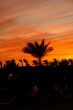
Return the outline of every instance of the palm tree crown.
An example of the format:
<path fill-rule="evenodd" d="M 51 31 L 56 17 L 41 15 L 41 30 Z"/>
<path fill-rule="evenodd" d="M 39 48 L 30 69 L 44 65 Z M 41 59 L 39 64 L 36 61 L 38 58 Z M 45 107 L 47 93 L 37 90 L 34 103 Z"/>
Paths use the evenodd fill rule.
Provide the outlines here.
<path fill-rule="evenodd" d="M 23 52 L 30 54 L 35 57 L 38 58 L 39 58 L 39 65 L 41 65 L 41 58 L 47 54 L 49 52 L 53 50 L 53 48 L 52 47 L 48 47 L 48 45 L 51 43 L 45 44 L 45 40 L 43 39 L 40 45 L 39 43 L 35 41 L 33 45 L 33 43 L 27 43 L 27 45 L 24 49 L 23 47 Z"/>

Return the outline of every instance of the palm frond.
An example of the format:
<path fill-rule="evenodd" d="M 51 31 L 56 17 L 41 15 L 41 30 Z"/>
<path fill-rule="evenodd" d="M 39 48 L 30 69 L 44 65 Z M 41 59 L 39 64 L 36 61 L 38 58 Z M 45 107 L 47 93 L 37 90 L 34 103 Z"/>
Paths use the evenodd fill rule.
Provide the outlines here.
<path fill-rule="evenodd" d="M 33 51 L 35 51 L 35 45 L 32 43 L 27 43 L 28 48 L 29 48 Z"/>
<path fill-rule="evenodd" d="M 30 49 L 32 48 L 26 47 L 23 49 L 23 52 L 30 54 L 32 54 L 34 52 Z"/>
<path fill-rule="evenodd" d="M 40 47 L 39 46 L 38 42 L 35 41 L 35 47 L 36 49 Z"/>
<path fill-rule="evenodd" d="M 47 48 L 50 43 L 49 41 L 49 43 L 45 45 L 42 49 L 43 49 L 42 52 L 43 50 L 43 54 L 47 49 Z"/>
<path fill-rule="evenodd" d="M 50 42 L 44 46 L 44 49 L 48 49 L 47 48 L 50 43 Z"/>
<path fill-rule="evenodd" d="M 45 50 L 45 54 L 47 54 L 47 53 L 52 51 L 53 49 L 53 47 L 49 47 Z"/>
<path fill-rule="evenodd" d="M 24 62 L 29 62 L 25 59 L 23 59 Z"/>
<path fill-rule="evenodd" d="M 47 51 L 50 52 L 55 49 L 52 48 L 54 47 L 48 47 Z"/>
<path fill-rule="evenodd" d="M 43 48 L 45 43 L 45 40 L 43 39 L 40 46 Z"/>
<path fill-rule="evenodd" d="M 39 62 L 36 60 L 31 61 L 33 62 L 33 64 L 37 65 L 35 66 L 39 65 Z"/>
<path fill-rule="evenodd" d="M 40 58 L 38 57 L 43 57 L 45 55 L 49 52 L 53 50 L 53 48 L 52 47 L 48 47 L 48 46 L 50 43 L 49 41 L 49 43 L 45 45 L 45 40 L 43 39 L 40 45 L 38 42 L 34 42 L 34 45 L 33 43 L 29 43 L 28 41 L 27 45 L 23 50 L 23 52 L 30 54 L 35 57 Z"/>
<path fill-rule="evenodd" d="M 27 43 L 27 45 L 24 49 L 23 47 L 23 52 L 30 54 L 36 53 L 35 52 L 36 50 L 34 44 L 30 43 Z"/>

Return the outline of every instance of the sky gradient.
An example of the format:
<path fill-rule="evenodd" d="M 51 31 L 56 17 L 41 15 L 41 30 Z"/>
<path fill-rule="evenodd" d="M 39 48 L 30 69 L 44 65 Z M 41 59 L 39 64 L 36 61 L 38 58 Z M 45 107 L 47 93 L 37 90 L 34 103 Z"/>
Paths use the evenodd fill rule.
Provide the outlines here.
<path fill-rule="evenodd" d="M 40 41 L 43 38 L 45 38 L 46 42 L 51 42 L 50 47 L 51 45 L 54 49 L 51 53 L 47 53 L 49 54 L 44 58 L 50 60 L 54 58 L 60 59 L 63 58 L 73 58 L 73 0 L 0 0 L 0 60 L 4 61 L 5 60 L 9 60 L 13 58 L 17 60 L 20 59 L 27 58 L 30 62 L 32 57 L 29 56 L 31 55 L 24 54 L 22 51 L 22 49 L 26 44 L 28 42 Z"/>

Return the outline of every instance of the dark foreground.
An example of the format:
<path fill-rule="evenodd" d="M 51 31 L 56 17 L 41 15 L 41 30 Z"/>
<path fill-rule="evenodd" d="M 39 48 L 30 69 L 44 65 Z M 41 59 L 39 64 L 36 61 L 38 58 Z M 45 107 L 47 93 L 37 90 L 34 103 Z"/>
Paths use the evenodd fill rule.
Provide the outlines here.
<path fill-rule="evenodd" d="M 54 109 L 59 110 L 63 109 L 70 110 L 68 109 L 73 110 L 73 65 L 63 65 L 65 66 L 58 65 L 60 66 L 40 67 L 16 67 L 12 68 L 12 66 L 8 68 L 1 69 L 0 72 L 0 110 L 2 109 L 9 110 L 14 110 L 12 109 L 21 110 L 25 110 L 29 109 L 30 110 L 35 109 L 52 110 Z M 9 102 L 11 99 L 14 100 L 13 101 L 9 103 Z M 33 96 L 34 94 L 34 98 Z M 11 98 L 15 98 L 13 99 Z M 44 100 L 44 104 L 43 102 Z M 26 94 L 28 95 L 25 95 Z"/>
<path fill-rule="evenodd" d="M 22 105 L 18 104 L 20 105 L 16 104 L 6 105 L 7 104 L 0 105 L 0 110 L 15 110 L 13 109 L 18 110 L 39 110 L 37 109 L 44 110 L 73 110 L 73 101 L 65 102 L 67 101 L 59 103 L 43 104 L 26 104 Z"/>

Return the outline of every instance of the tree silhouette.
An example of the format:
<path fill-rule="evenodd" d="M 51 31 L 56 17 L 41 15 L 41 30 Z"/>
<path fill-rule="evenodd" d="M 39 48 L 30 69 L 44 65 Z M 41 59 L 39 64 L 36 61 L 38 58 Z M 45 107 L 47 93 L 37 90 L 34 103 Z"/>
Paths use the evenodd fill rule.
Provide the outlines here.
<path fill-rule="evenodd" d="M 51 65 L 55 67 L 59 65 L 59 63 L 57 59 L 53 59 L 53 62 L 51 62 Z"/>
<path fill-rule="evenodd" d="M 8 65 L 10 64 L 10 61 L 8 60 L 6 60 L 4 66 L 5 68 L 9 66 Z"/>
<path fill-rule="evenodd" d="M 41 65 L 41 61 L 42 57 L 44 57 L 47 53 L 52 51 L 54 49 L 52 47 L 48 47 L 48 45 L 51 43 L 45 44 L 45 40 L 43 39 L 40 45 L 39 43 L 35 41 L 33 45 L 33 43 L 30 43 L 28 42 L 26 47 L 23 48 L 23 52 L 30 54 L 35 57 L 38 58 L 39 64 L 40 67 Z"/>
<path fill-rule="evenodd" d="M 14 59 L 13 58 L 10 62 L 11 67 L 16 67 L 17 65 Z"/>
<path fill-rule="evenodd" d="M 8 68 L 6 69 L 10 68 L 8 69 L 13 69 L 17 67 L 16 63 L 14 59 L 10 60 L 5 61 L 4 68 Z"/>
<path fill-rule="evenodd" d="M 0 61 L 0 67 L 2 70 L 2 61 Z"/>
<path fill-rule="evenodd" d="M 39 64 L 37 60 L 33 60 L 32 62 L 34 63 L 32 64 L 38 66 Z"/>
<path fill-rule="evenodd" d="M 29 64 L 27 60 L 25 59 L 23 59 L 23 60 L 27 67 L 28 65 L 29 67 Z"/>
<path fill-rule="evenodd" d="M 69 63 L 67 59 L 62 59 L 60 63 L 60 65 L 64 66 L 68 66 L 68 62 Z"/>
<path fill-rule="evenodd" d="M 43 61 L 45 66 L 49 66 L 49 62 L 46 60 Z"/>
<path fill-rule="evenodd" d="M 23 68 L 23 62 L 20 58 L 19 61 L 22 65 Z"/>
<path fill-rule="evenodd" d="M 69 65 L 73 65 L 73 59 L 69 59 Z"/>

